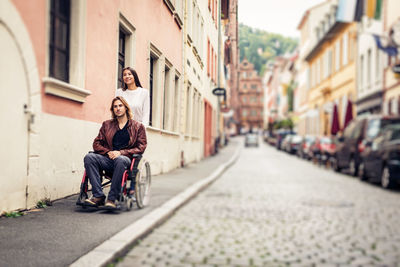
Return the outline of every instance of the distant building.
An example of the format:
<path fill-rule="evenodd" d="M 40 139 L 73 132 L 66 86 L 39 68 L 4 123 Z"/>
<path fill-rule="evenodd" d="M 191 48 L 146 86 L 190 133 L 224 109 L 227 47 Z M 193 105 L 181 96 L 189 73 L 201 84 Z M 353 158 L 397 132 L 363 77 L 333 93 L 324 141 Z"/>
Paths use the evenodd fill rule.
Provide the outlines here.
<path fill-rule="evenodd" d="M 263 129 L 263 116 L 264 102 L 263 97 L 264 95 L 261 78 L 258 75 L 256 70 L 254 70 L 254 66 L 246 58 L 240 63 L 239 74 L 240 75 L 239 82 L 239 96 L 240 106 L 239 110 L 240 118 L 240 124 L 241 132 L 247 132 L 251 130 Z"/>

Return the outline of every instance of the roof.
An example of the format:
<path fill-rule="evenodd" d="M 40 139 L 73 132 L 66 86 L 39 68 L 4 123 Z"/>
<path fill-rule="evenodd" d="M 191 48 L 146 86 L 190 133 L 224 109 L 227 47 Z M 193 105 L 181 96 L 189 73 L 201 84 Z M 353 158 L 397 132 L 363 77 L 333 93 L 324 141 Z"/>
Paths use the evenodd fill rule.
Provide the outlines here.
<path fill-rule="evenodd" d="M 330 2 L 330 0 L 327 0 L 327 1 L 320 3 L 312 7 L 305 11 L 305 12 L 297 27 L 298 31 L 299 30 L 303 27 L 303 25 L 307 19 L 309 15 L 310 11 L 323 5 L 327 3 L 328 2 Z"/>

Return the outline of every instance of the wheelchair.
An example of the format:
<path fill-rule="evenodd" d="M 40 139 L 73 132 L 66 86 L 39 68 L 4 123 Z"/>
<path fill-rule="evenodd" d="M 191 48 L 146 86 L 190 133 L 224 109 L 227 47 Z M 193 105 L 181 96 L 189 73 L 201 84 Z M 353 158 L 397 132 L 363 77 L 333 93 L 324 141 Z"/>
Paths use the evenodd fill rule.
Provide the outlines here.
<path fill-rule="evenodd" d="M 130 168 L 124 171 L 121 184 L 121 189 L 117 203 L 117 209 L 120 210 L 124 209 L 128 212 L 133 207 L 134 201 L 139 209 L 141 209 L 148 205 L 150 201 L 151 172 L 149 162 L 144 159 L 141 154 L 134 154 L 131 163 Z M 85 200 L 89 198 L 89 179 L 85 171 L 81 182 L 80 191 L 76 204 L 84 209 L 90 207 L 86 205 Z M 101 187 L 103 188 L 111 183 L 112 173 L 102 171 L 100 174 L 102 180 L 101 183 Z M 135 192 L 134 196 L 128 194 L 131 187 L 132 181 L 135 185 Z"/>

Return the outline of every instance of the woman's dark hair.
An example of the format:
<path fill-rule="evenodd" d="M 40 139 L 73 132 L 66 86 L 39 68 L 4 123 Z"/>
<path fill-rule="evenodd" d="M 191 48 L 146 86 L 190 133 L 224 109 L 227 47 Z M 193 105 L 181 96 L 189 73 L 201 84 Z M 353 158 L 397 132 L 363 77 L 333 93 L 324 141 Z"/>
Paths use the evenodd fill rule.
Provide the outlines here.
<path fill-rule="evenodd" d="M 129 67 L 124 67 L 126 68 L 123 68 L 122 72 L 121 76 L 122 74 L 122 82 L 123 80 L 123 74 L 125 70 L 129 70 L 134 77 L 135 85 L 138 87 L 142 87 L 142 85 L 141 84 L 137 73 L 133 68 Z M 125 91 L 128 88 L 126 84 L 123 81 L 123 85 L 122 89 Z"/>

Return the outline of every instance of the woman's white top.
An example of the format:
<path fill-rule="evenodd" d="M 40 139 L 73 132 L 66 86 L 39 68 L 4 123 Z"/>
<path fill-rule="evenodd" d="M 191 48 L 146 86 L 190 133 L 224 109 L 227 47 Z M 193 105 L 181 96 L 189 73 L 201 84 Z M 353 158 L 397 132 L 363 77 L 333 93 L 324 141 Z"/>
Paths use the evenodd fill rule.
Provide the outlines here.
<path fill-rule="evenodd" d="M 140 122 L 145 126 L 149 126 L 150 106 L 150 99 L 149 90 L 144 88 L 139 87 L 135 90 L 131 90 L 127 89 L 125 91 L 120 88 L 115 91 L 115 96 L 122 96 L 128 103 L 132 111 L 133 115 L 133 119 Z"/>

